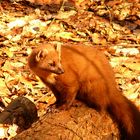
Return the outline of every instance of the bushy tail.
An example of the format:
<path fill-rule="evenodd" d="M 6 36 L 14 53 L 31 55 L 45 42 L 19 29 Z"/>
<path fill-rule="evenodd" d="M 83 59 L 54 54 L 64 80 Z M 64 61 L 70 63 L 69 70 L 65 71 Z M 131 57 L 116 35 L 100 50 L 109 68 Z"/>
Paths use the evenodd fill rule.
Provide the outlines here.
<path fill-rule="evenodd" d="M 118 94 L 114 94 L 112 99 L 111 100 L 111 104 L 108 109 L 109 113 L 110 113 L 117 123 L 118 125 L 119 123 L 119 128 L 121 132 L 121 139 L 124 140 L 140 140 L 140 113 L 136 106 L 129 100 L 120 93 Z"/>

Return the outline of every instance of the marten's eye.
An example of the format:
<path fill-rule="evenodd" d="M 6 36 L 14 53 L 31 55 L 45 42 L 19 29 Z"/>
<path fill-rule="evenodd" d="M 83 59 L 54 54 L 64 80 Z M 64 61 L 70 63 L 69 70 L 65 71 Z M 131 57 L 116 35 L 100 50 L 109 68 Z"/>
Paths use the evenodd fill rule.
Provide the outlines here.
<path fill-rule="evenodd" d="M 48 64 L 49 66 L 54 67 L 56 65 L 55 61 L 49 61 Z"/>

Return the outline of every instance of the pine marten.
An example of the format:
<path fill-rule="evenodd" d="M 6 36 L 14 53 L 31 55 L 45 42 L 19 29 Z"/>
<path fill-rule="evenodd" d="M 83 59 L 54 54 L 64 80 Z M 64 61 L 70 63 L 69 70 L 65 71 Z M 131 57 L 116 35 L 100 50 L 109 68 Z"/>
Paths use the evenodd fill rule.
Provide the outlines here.
<path fill-rule="evenodd" d="M 86 46 L 81 44 L 77 45 L 65 44 L 61 46 L 61 49 L 57 50 L 57 45 L 51 44 L 44 44 L 32 51 L 31 55 L 29 56 L 28 63 L 31 70 L 37 75 L 38 75 L 45 84 L 50 87 L 56 97 L 57 101 L 56 104 L 64 109 L 68 109 L 71 105 L 75 99 L 82 101 L 91 107 L 95 106 L 101 110 L 106 110 L 113 118 L 117 122 L 120 129 L 125 135 L 125 139 L 122 135 L 121 140 L 140 140 L 140 113 L 134 104 L 125 97 L 121 93 L 116 86 L 115 78 L 114 73 L 107 59 L 103 53 L 97 49 L 93 47 Z"/>

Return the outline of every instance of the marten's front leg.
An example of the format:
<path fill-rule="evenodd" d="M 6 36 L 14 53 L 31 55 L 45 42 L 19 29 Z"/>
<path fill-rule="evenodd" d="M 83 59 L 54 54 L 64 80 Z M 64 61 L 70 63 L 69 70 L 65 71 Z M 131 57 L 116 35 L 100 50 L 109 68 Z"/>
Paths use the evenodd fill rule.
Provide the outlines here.
<path fill-rule="evenodd" d="M 57 107 L 60 109 L 64 109 L 65 110 L 69 109 L 76 97 L 77 93 L 77 88 L 73 87 L 68 87 L 70 88 L 65 88 L 62 90 L 57 91 L 57 94 L 55 89 L 55 94 L 54 92 L 57 101 L 56 102 Z"/>

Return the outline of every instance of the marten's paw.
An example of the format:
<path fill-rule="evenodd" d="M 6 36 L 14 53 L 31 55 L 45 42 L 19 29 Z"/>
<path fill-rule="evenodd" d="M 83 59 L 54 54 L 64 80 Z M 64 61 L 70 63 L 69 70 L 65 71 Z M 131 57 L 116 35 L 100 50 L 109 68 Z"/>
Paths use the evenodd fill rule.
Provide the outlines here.
<path fill-rule="evenodd" d="M 67 110 L 71 107 L 70 106 L 69 104 L 64 104 L 60 106 L 57 108 L 60 110 Z"/>
<path fill-rule="evenodd" d="M 46 112 L 49 113 L 58 113 L 60 111 L 56 106 L 54 103 L 53 105 L 51 105 L 47 108 Z"/>

